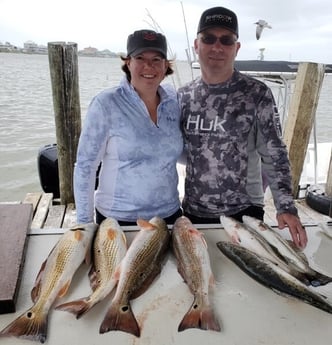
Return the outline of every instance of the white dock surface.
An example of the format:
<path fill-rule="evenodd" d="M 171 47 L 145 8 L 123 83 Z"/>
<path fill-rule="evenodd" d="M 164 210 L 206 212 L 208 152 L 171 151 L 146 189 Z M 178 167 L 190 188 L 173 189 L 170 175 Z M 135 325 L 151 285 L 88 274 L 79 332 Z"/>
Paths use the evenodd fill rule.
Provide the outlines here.
<path fill-rule="evenodd" d="M 178 326 L 193 301 L 193 297 L 177 271 L 175 258 L 170 254 L 160 275 L 143 295 L 131 302 L 132 307 L 141 329 L 141 338 L 119 331 L 112 331 L 99 335 L 99 328 L 111 300 L 106 299 L 77 321 L 72 314 L 63 311 L 51 310 L 49 314 L 48 336 L 45 344 L 54 345 L 113 345 L 172 345 L 197 345 L 264 345 L 330 345 L 332 337 L 332 315 L 311 306 L 301 301 L 281 296 L 259 284 L 240 270 L 236 265 L 225 257 L 216 246 L 216 242 L 227 239 L 227 235 L 222 228 L 213 229 L 203 229 L 210 253 L 212 269 L 215 275 L 216 285 L 211 291 L 211 300 L 222 327 L 222 332 L 206 331 L 198 329 L 189 329 L 182 332 L 177 331 Z M 32 305 L 30 292 L 41 264 L 61 235 L 48 235 L 30 235 L 16 313 L 0 315 L 0 326 L 1 330 Z M 309 238 L 309 244 L 305 251 L 310 261 L 323 272 L 332 275 L 332 240 L 320 232 L 318 226 L 307 227 Z M 83 265 L 75 276 L 68 294 L 56 303 L 58 304 L 91 294 L 87 277 L 88 267 Z M 33 344 L 34 342 L 13 338 L 0 338 L 0 344 L 5 345 Z M 319 289 L 330 296 L 332 302 L 332 283 Z M 136 231 L 128 231 L 126 234 L 130 242 Z"/>

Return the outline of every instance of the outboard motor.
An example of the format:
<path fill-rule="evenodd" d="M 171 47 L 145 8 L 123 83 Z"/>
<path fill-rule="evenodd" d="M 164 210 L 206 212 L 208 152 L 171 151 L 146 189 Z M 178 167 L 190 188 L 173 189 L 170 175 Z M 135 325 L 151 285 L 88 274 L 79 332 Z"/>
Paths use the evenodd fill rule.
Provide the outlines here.
<path fill-rule="evenodd" d="M 42 188 L 44 192 L 49 193 L 53 193 L 54 198 L 60 198 L 59 178 L 58 165 L 57 148 L 57 144 L 48 144 L 41 148 L 40 149 L 38 155 L 38 168 L 40 183 Z"/>
<path fill-rule="evenodd" d="M 38 169 L 40 181 L 41 186 L 43 191 L 47 193 L 53 193 L 53 198 L 59 198 L 60 196 L 59 178 L 58 163 L 58 157 L 57 144 L 49 144 L 40 148 L 38 155 Z M 101 163 L 100 163 L 97 170 L 96 174 L 95 189 L 97 189 L 99 181 L 99 172 L 101 168 Z"/>

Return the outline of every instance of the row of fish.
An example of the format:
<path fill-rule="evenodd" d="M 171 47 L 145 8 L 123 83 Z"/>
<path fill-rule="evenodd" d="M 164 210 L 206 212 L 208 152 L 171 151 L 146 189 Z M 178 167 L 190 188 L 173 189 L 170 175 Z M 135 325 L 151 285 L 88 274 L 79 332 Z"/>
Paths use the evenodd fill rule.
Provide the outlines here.
<path fill-rule="evenodd" d="M 218 249 L 224 254 L 246 273 L 260 283 L 278 293 L 284 296 L 292 296 L 326 312 L 332 313 L 332 306 L 326 297 L 319 293 L 314 291 L 314 287 L 321 286 L 332 282 L 332 278 L 311 268 L 305 255 L 297 250 L 276 231 L 263 222 L 254 218 L 247 216 L 243 216 L 243 224 L 230 217 L 221 216 L 220 220 L 225 230 L 230 237 L 231 241 L 221 241 L 217 243 Z"/>
<path fill-rule="evenodd" d="M 100 326 L 99 333 L 103 333 L 113 330 L 120 330 L 140 337 L 140 327 L 132 310 L 130 301 L 144 293 L 161 271 L 168 248 L 171 243 L 178 263 L 178 270 L 188 286 L 194 297 L 193 304 L 179 325 L 178 332 L 190 328 L 196 328 L 220 331 L 220 326 L 209 300 L 209 287 L 214 284 L 206 243 L 202 235 L 186 217 L 180 217 L 175 223 L 171 235 L 164 220 L 156 216 L 148 221 L 142 220 L 137 221 L 140 230 L 136 235 L 128 249 L 124 233 L 116 220 L 108 218 L 102 222 L 99 229 L 96 224 L 79 225 L 65 232 L 42 265 L 31 294 L 34 305 L 0 332 L 0 336 L 12 336 L 45 343 L 47 336 L 48 313 L 57 299 L 65 295 L 70 285 L 73 276 L 84 260 L 88 263 L 92 262 L 89 276 L 92 292 L 89 296 L 58 305 L 54 309 L 71 312 L 78 319 L 115 290 L 110 305 Z"/>
<path fill-rule="evenodd" d="M 92 291 L 90 295 L 76 300 L 57 305 L 55 309 L 70 312 L 78 319 L 113 292 L 112 299 L 99 329 L 99 333 L 119 330 L 139 337 L 141 332 L 140 326 L 131 308 L 131 301 L 144 293 L 160 273 L 170 245 L 177 260 L 178 271 L 193 295 L 193 303 L 183 317 L 178 327 L 179 332 L 191 328 L 198 328 L 204 330 L 220 331 L 221 327 L 210 300 L 209 292 L 215 283 L 211 267 L 207 244 L 202 233 L 185 217 L 178 218 L 170 232 L 164 220 L 158 217 L 147 220 L 137 220 L 139 230 L 128 249 L 125 234 L 115 219 L 107 218 L 99 227 L 95 224 L 78 225 L 65 232 L 51 251 L 38 273 L 31 295 L 33 306 L 2 330 L 0 336 L 13 336 L 44 343 L 47 337 L 48 315 L 55 302 L 67 292 L 74 274 L 83 262 L 92 263 L 89 274 Z M 250 276 L 260 283 L 283 295 L 295 297 L 311 305 L 332 314 L 332 305 L 324 296 L 314 291 L 314 287 L 324 285 L 332 281 L 332 278 L 317 271 L 310 267 L 308 260 L 268 225 L 251 217 L 244 216 L 242 224 L 229 217 L 223 216 L 219 218 L 231 241 L 217 241 L 218 249 Z"/>

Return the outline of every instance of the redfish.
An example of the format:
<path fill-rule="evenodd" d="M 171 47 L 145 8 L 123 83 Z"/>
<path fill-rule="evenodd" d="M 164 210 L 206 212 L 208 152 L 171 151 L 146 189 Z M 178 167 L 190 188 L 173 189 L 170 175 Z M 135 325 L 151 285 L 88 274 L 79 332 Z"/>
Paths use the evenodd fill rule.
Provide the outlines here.
<path fill-rule="evenodd" d="M 112 292 L 116 285 L 118 280 L 115 278 L 114 273 L 125 255 L 127 248 L 126 238 L 124 233 L 117 220 L 110 218 L 106 218 L 100 225 L 93 243 L 93 256 L 91 269 L 89 273 L 90 282 L 93 292 L 87 297 L 65 303 L 57 306 L 55 309 L 71 312 L 78 319 L 87 312 L 95 305 L 101 301 Z"/>
<path fill-rule="evenodd" d="M 210 287 L 214 286 L 215 280 L 211 268 L 209 254 L 207 248 L 207 244 L 201 232 L 194 227 L 190 220 L 186 217 L 182 216 L 175 221 L 172 232 L 172 244 L 174 252 L 178 262 L 178 270 L 194 296 L 194 300 L 188 312 L 186 313 L 178 327 L 178 331 L 182 331 L 191 328 L 198 328 L 204 330 L 220 331 L 220 325 L 218 320 L 215 315 L 209 299 L 209 291 Z"/>
<path fill-rule="evenodd" d="M 92 241 L 97 225 L 92 223 L 82 225 L 78 225 L 66 231 L 60 238 L 49 254 L 49 255 L 42 265 L 36 279 L 35 284 L 31 292 L 31 297 L 34 305 L 16 319 L 0 332 L 0 336 L 11 336 L 44 343 L 47 337 L 48 319 L 49 312 L 56 299 L 64 296 L 67 292 L 74 274 L 81 265 L 85 259 L 87 263 L 90 263 L 90 256 Z"/>
<path fill-rule="evenodd" d="M 162 218 L 154 217 L 148 221 L 139 219 L 137 223 L 140 228 L 129 247 L 125 256 L 121 263 L 117 273 L 119 280 L 114 297 L 101 325 L 99 332 L 104 333 L 113 330 L 120 330 L 134 335 L 140 337 L 140 328 L 130 305 L 130 300 L 136 298 L 145 292 L 159 273 L 161 272 L 163 262 L 169 246 L 170 235 L 166 223 Z"/>

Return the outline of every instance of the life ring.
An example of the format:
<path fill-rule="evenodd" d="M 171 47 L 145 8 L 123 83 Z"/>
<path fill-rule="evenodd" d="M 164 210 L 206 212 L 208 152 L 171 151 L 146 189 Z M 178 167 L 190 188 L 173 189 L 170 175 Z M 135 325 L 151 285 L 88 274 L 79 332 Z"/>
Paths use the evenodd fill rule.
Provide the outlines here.
<path fill-rule="evenodd" d="M 322 187 L 318 185 L 312 185 L 307 188 L 306 195 L 305 199 L 307 204 L 313 209 L 323 214 L 328 215 L 329 215 L 330 210 L 332 203 L 332 197 L 326 195 Z"/>

